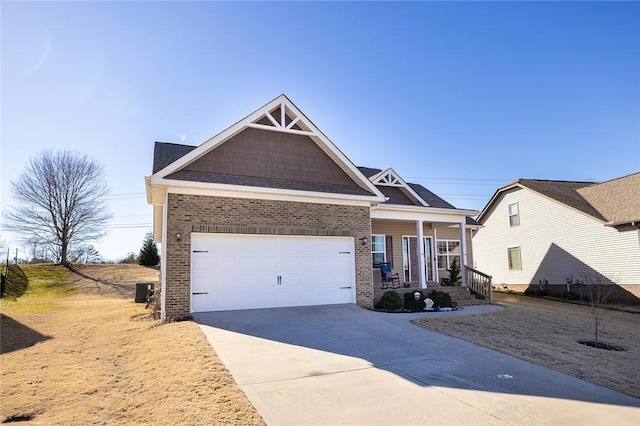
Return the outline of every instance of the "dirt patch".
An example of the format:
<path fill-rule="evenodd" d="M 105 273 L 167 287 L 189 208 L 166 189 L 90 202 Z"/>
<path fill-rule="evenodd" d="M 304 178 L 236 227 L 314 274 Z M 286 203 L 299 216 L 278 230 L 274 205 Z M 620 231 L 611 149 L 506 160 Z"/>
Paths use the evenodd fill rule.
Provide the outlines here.
<path fill-rule="evenodd" d="M 633 313 L 614 311 L 609 312 L 611 322 L 600 334 L 600 341 L 610 346 L 624 348 L 624 351 L 609 351 L 583 345 L 579 341 L 593 340 L 592 320 L 587 307 L 559 302 L 494 293 L 494 300 L 507 308 L 492 314 L 441 318 L 426 318 L 414 321 L 417 325 L 475 343 L 560 372 L 640 398 L 640 369 L 632 367 L 640 365 L 640 315 Z"/>
<path fill-rule="evenodd" d="M 45 303 L 35 294 L 1 302 L 2 322 L 2 353 L 0 357 L 2 379 L 0 421 L 18 422 L 31 416 L 31 424 L 265 424 L 208 344 L 197 324 L 190 322 L 169 323 L 157 326 L 158 322 L 145 320 L 144 304 L 134 304 L 135 282 L 157 281 L 157 271 L 135 265 L 93 265 L 68 274 L 68 281 L 75 290 L 64 297 L 48 298 Z M 24 336 L 29 336 L 28 346 L 22 343 Z"/>

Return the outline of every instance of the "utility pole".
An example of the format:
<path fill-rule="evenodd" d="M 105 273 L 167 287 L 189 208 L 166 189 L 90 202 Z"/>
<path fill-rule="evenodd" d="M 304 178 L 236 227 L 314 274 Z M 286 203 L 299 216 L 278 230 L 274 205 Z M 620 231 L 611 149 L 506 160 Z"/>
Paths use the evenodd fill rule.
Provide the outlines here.
<path fill-rule="evenodd" d="M 18 263 L 18 248 L 16 248 L 15 261 L 16 266 Z"/>

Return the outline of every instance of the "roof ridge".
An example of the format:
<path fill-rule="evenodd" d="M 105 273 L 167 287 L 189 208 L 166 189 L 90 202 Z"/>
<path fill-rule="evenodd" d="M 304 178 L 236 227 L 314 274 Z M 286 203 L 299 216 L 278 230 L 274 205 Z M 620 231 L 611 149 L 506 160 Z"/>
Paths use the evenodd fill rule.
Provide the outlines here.
<path fill-rule="evenodd" d="M 183 144 L 179 143 L 171 142 L 155 141 L 156 144 L 167 144 L 180 146 L 191 147 L 197 147 L 197 145 L 191 145 Z"/>
<path fill-rule="evenodd" d="M 635 172 L 622 176 L 618 177 L 608 180 L 600 182 L 597 183 L 600 184 L 601 184 L 627 178 L 636 175 L 640 175 L 640 172 Z"/>
<path fill-rule="evenodd" d="M 507 186 L 524 181 L 550 182 L 569 183 L 594 184 L 598 184 L 602 182 L 592 181 L 584 181 L 570 180 L 548 179 L 523 178 L 519 178 L 511 184 L 507 185 Z"/>

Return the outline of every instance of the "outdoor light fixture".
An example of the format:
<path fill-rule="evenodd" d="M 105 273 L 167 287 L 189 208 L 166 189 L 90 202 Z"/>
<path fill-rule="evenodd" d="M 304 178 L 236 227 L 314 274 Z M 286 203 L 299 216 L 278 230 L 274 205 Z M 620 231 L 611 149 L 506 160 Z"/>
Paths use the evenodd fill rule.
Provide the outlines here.
<path fill-rule="evenodd" d="M 176 240 L 179 244 L 182 240 L 182 234 L 179 232 L 178 232 L 175 234 Z"/>
<path fill-rule="evenodd" d="M 368 240 L 368 239 L 366 236 L 359 239 L 359 240 L 363 246 L 367 244 Z"/>

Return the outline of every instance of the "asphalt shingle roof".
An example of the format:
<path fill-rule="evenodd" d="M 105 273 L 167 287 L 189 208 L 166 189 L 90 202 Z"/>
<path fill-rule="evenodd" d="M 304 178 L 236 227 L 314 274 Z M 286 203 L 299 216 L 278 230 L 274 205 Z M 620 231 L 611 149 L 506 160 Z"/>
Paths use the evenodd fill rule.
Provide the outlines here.
<path fill-rule="evenodd" d="M 577 192 L 605 217 L 608 222 L 617 223 L 627 223 L 640 221 L 640 172 L 597 184 L 577 189 Z"/>
<path fill-rule="evenodd" d="M 606 221 L 606 218 L 578 192 L 579 189 L 594 185 L 596 182 L 563 181 L 553 180 L 519 179 L 515 182 L 532 190 L 555 200 L 570 207 L 574 208 L 600 220 Z"/>
<path fill-rule="evenodd" d="M 318 182 L 299 181 L 280 179 L 259 177 L 240 175 L 234 175 L 188 170 L 181 170 L 166 176 L 166 179 L 172 179 L 199 182 L 217 183 L 224 184 L 286 189 L 317 192 L 368 196 L 372 194 L 368 191 L 356 186 L 341 185 Z"/>
<path fill-rule="evenodd" d="M 446 201 L 427 189 L 423 186 L 419 184 L 411 183 L 407 182 L 408 185 L 431 207 L 451 209 L 455 209 L 455 207 Z M 374 168 L 366 167 L 357 167 L 368 179 L 375 175 L 381 172 L 383 170 Z M 384 188 L 378 188 L 382 191 Z"/>
<path fill-rule="evenodd" d="M 197 147 L 195 146 L 185 145 L 172 143 L 160 142 L 155 142 L 154 149 L 153 173 L 155 173 L 172 163 Z"/>

